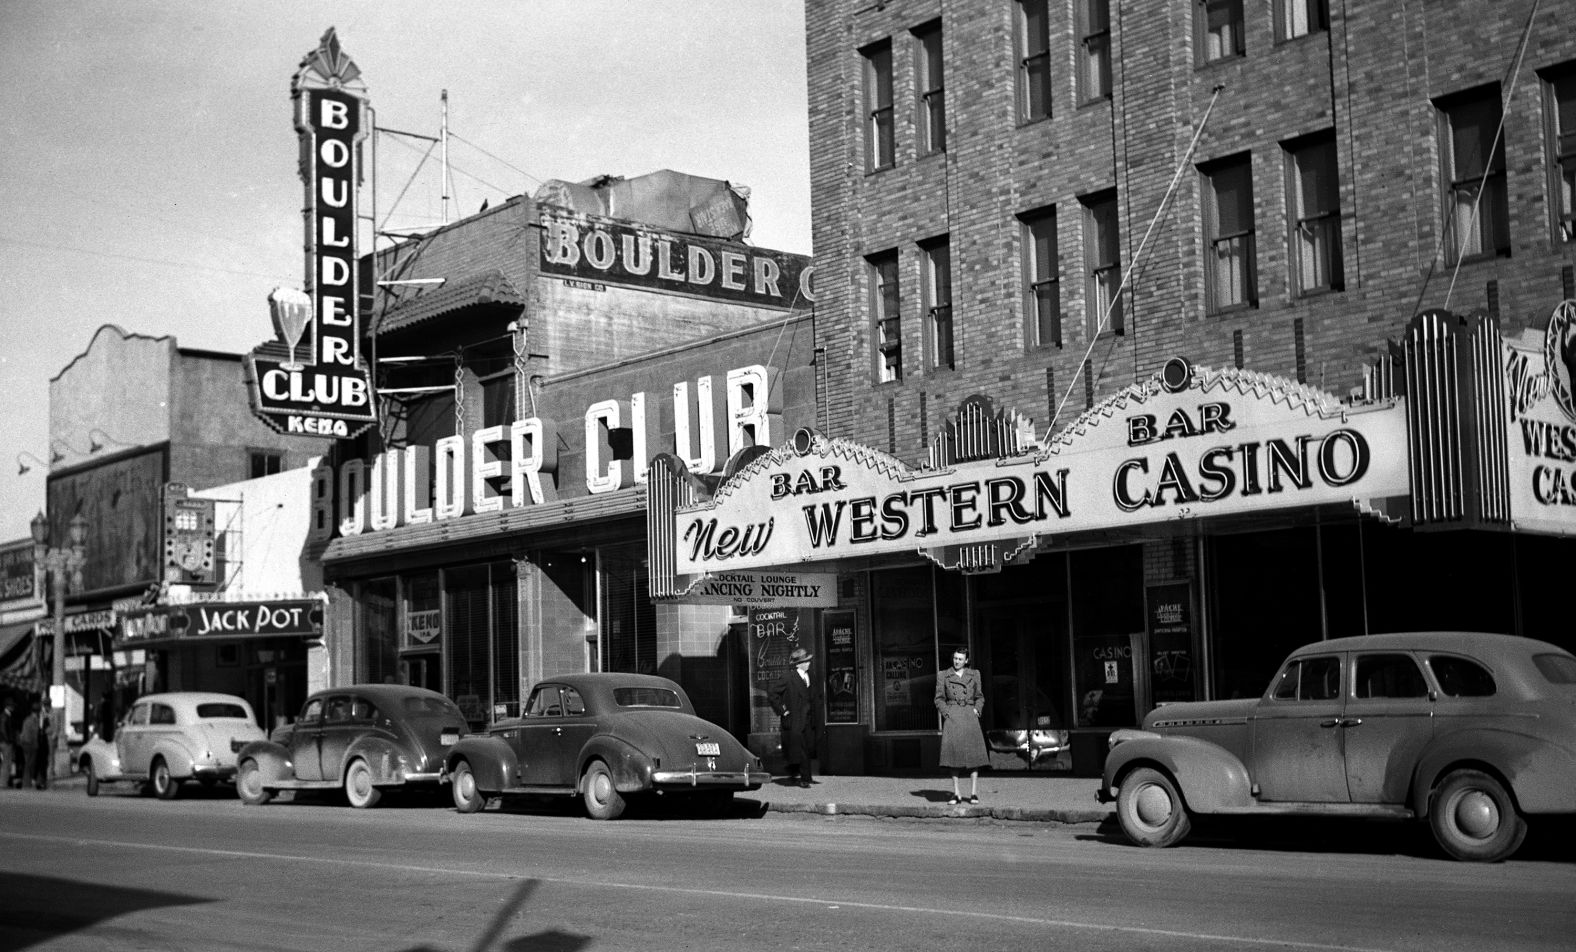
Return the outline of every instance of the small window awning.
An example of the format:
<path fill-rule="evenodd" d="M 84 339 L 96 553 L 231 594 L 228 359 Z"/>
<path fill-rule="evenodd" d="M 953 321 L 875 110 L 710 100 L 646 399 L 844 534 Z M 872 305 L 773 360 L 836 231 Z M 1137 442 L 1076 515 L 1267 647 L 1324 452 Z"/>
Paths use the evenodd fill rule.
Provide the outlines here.
<path fill-rule="evenodd" d="M 27 692 L 36 692 L 42 689 L 34 646 L 35 621 L 27 621 L 0 626 L 0 684 Z"/>
<path fill-rule="evenodd" d="M 441 286 L 408 295 L 373 320 L 374 334 L 386 334 L 464 309 L 482 307 L 523 308 L 525 300 L 500 270 L 491 269 L 446 282 Z"/>

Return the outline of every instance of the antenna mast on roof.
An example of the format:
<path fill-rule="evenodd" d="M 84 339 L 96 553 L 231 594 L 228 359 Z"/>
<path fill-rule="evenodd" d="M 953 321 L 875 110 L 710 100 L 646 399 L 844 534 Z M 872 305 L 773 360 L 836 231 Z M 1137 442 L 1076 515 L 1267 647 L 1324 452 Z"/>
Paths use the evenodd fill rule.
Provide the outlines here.
<path fill-rule="evenodd" d="M 442 111 L 440 132 L 442 169 L 440 187 L 442 191 L 442 223 L 446 226 L 449 222 L 449 204 L 450 198 L 448 186 L 449 178 L 449 170 L 447 154 L 448 126 L 448 102 L 447 89 L 442 89 L 441 94 Z"/>

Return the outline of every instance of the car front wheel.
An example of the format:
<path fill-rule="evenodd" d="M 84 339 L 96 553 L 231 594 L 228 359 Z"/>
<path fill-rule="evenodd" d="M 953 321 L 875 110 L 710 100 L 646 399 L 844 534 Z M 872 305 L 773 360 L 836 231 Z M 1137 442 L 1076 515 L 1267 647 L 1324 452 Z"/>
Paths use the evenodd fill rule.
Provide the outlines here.
<path fill-rule="evenodd" d="M 1527 827 L 1506 789 L 1494 778 L 1480 771 L 1463 769 L 1450 773 L 1436 790 L 1430 811 L 1430 824 L 1436 840 L 1444 851 L 1458 861 L 1495 862 L 1508 858 L 1519 848 L 1525 838 Z"/>
<path fill-rule="evenodd" d="M 154 793 L 161 800 L 172 800 L 179 795 L 180 781 L 172 776 L 167 763 L 163 758 L 159 757 L 155 759 L 152 765 L 150 782 Z"/>
<path fill-rule="evenodd" d="M 237 793 L 242 802 L 249 805 L 264 805 L 272 799 L 272 792 L 264 787 L 260 767 L 254 759 L 247 759 L 239 767 L 236 782 Z"/>
<path fill-rule="evenodd" d="M 460 760 L 456 764 L 451 775 L 451 788 L 453 801 L 458 812 L 467 814 L 478 812 L 485 806 L 486 798 L 478 788 L 475 776 L 467 760 Z"/>
<path fill-rule="evenodd" d="M 94 769 L 92 761 L 85 759 L 82 764 L 82 772 L 84 775 L 86 783 L 86 794 L 90 797 L 94 797 L 98 796 L 100 788 L 100 781 Z"/>
<path fill-rule="evenodd" d="M 372 771 L 364 760 L 358 759 L 351 763 L 345 774 L 344 783 L 344 790 L 350 805 L 355 808 L 364 809 L 375 806 L 381 798 L 381 791 L 374 785 Z"/>
<path fill-rule="evenodd" d="M 603 761 L 592 761 L 583 780 L 583 798 L 586 810 L 593 819 L 602 820 L 616 819 L 625 811 L 625 798 L 617 791 L 610 771 Z"/>
<path fill-rule="evenodd" d="M 1173 781 L 1163 773 L 1151 768 L 1137 768 L 1122 780 L 1117 802 L 1117 814 L 1120 826 L 1131 841 L 1140 846 L 1153 847 L 1168 847 L 1180 842 L 1191 830 L 1191 820 L 1182 798 Z"/>

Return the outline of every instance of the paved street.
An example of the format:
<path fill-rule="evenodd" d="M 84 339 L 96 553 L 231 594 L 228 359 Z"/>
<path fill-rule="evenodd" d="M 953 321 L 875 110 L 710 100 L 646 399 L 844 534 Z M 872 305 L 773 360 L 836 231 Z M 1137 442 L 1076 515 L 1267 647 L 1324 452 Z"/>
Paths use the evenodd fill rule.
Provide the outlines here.
<path fill-rule="evenodd" d="M 0 791 L 0 949 L 355 950 L 449 952 L 656 949 L 1275 949 L 1407 950 L 1566 949 L 1576 926 L 1576 862 L 1569 850 L 1542 849 L 1504 865 L 1476 866 L 1435 859 L 1404 826 L 1338 834 L 1339 842 L 1300 830 L 1257 829 L 1248 840 L 1203 836 L 1197 844 L 1164 851 L 1132 849 L 1100 826 L 961 819 L 885 819 L 751 811 L 710 822 L 648 811 L 615 823 L 589 822 L 568 806 L 511 805 L 472 816 L 412 801 L 356 812 L 329 799 L 249 808 L 216 793 L 165 803 L 125 793 L 92 799 L 70 792 Z"/>

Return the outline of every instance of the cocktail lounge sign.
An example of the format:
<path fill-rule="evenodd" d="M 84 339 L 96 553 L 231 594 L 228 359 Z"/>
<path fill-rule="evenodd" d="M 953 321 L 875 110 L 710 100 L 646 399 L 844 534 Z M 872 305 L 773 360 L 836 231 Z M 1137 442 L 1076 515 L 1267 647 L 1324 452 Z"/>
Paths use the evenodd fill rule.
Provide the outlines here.
<path fill-rule="evenodd" d="M 279 287 L 268 297 L 277 339 L 259 346 L 245 358 L 253 412 L 280 433 L 338 438 L 354 437 L 375 420 L 370 376 L 359 352 L 357 214 L 361 145 L 370 125 L 368 101 L 358 66 L 341 50 L 335 31 L 330 27 L 317 49 L 305 58 L 291 85 L 296 108 L 295 125 L 301 145 L 301 174 L 306 188 L 307 292 Z"/>
<path fill-rule="evenodd" d="M 799 431 L 794 440 L 756 458 L 704 504 L 673 507 L 674 570 L 682 576 L 1012 540 L 1023 546 L 1047 535 L 1126 527 L 1159 521 L 1338 503 L 1359 504 L 1409 493 L 1405 408 L 1399 399 L 1359 408 L 1286 379 L 1236 370 L 1210 371 L 1174 359 L 1163 371 L 1092 408 L 1042 447 L 1027 453 L 916 471 L 869 447 Z"/>

